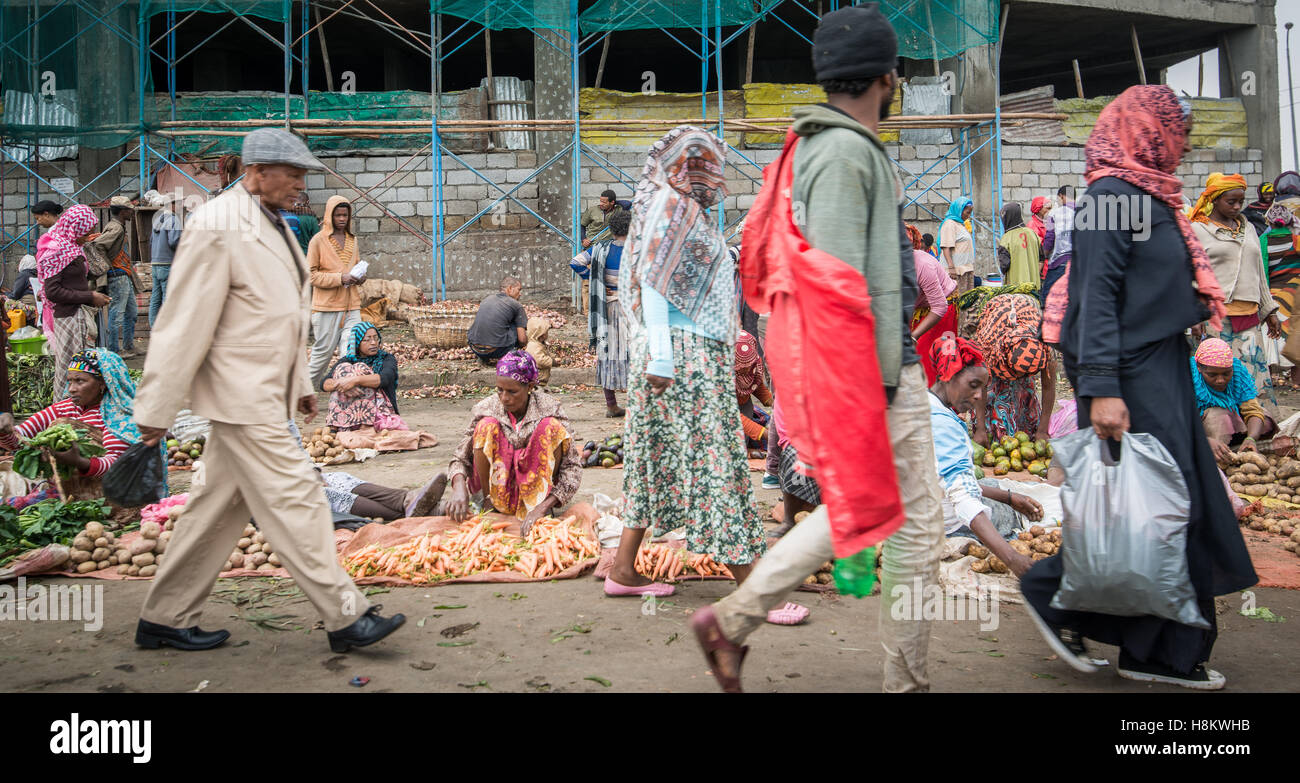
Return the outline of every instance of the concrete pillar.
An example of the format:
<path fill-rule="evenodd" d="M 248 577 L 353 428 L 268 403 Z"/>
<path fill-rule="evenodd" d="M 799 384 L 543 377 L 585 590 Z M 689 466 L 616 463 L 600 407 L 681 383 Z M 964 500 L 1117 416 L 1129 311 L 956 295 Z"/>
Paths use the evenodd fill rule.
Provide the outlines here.
<path fill-rule="evenodd" d="M 996 45 L 984 45 L 967 50 L 960 59 L 945 61 L 944 69 L 955 66 L 958 89 L 954 102 L 954 114 L 994 113 L 998 96 L 995 74 Z M 996 227 L 997 197 L 990 167 L 995 155 L 994 142 L 987 145 L 972 157 L 967 164 L 971 177 L 968 195 L 974 200 L 973 216 L 988 225 Z M 976 226 L 974 236 L 976 247 L 976 274 L 983 275 L 996 271 L 995 235 Z M 968 132 L 968 149 L 975 147 L 987 139 L 988 135 L 976 137 L 973 132 Z"/>
<path fill-rule="evenodd" d="M 1281 172 L 1280 90 L 1286 86 L 1279 83 L 1277 31 L 1271 2 L 1259 6 L 1260 21 L 1256 26 L 1236 29 L 1224 35 L 1219 53 L 1220 95 L 1241 97 L 1247 118 L 1249 146 L 1263 150 L 1263 179 L 1271 180 Z"/>
<path fill-rule="evenodd" d="M 569 53 L 568 36 L 558 31 L 536 30 L 534 41 L 535 74 L 534 81 L 536 119 L 571 119 L 573 114 L 573 97 L 572 63 Z M 572 155 L 567 153 L 561 160 L 557 161 L 540 173 L 537 179 L 539 194 L 536 208 L 540 215 L 567 233 L 572 223 L 573 198 L 578 194 L 572 193 Z M 553 157 L 572 141 L 572 132 L 540 132 L 535 134 L 538 165 L 540 166 Z"/>
<path fill-rule="evenodd" d="M 94 127 L 121 126 L 138 127 L 140 121 L 138 95 L 137 50 L 106 25 L 112 25 L 133 35 L 137 28 L 135 13 L 129 7 L 108 12 L 104 21 L 87 27 L 76 37 L 77 85 L 80 125 Z M 135 134 L 125 139 L 123 132 L 117 130 L 81 136 L 79 161 L 80 185 L 90 185 L 89 190 L 78 199 L 83 202 L 96 201 L 118 193 L 120 185 L 121 165 L 112 165 L 136 139 Z"/>

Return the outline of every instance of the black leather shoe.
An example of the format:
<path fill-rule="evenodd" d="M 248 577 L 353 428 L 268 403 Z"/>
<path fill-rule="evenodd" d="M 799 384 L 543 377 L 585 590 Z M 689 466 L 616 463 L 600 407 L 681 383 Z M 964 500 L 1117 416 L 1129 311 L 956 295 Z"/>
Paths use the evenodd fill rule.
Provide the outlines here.
<path fill-rule="evenodd" d="M 159 649 L 163 644 L 177 649 L 192 651 L 212 649 L 221 645 L 231 636 L 227 630 L 203 631 L 197 626 L 181 629 L 166 626 L 139 619 L 135 643 L 142 648 Z"/>
<path fill-rule="evenodd" d="M 331 651 L 337 653 L 344 653 L 353 647 L 365 647 L 381 640 L 402 626 L 406 619 L 404 615 L 399 613 L 390 618 L 381 617 L 378 612 L 383 605 L 372 605 L 362 617 L 347 627 L 339 631 L 327 632 Z"/>

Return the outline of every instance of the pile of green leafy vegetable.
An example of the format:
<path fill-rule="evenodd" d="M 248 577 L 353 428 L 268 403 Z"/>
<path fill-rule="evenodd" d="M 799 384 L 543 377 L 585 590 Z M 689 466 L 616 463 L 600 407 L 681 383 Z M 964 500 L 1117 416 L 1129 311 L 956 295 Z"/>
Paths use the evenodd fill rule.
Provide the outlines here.
<path fill-rule="evenodd" d="M 7 353 L 9 382 L 13 408 L 12 413 L 18 417 L 30 416 L 50 405 L 53 401 L 55 381 L 54 356 L 49 355 L 21 354 Z"/>
<path fill-rule="evenodd" d="M 7 504 L 0 504 L 0 562 L 26 550 L 39 548 L 52 543 L 69 544 L 88 522 L 103 521 L 111 516 L 111 507 L 101 499 L 65 503 L 56 499 L 50 499 L 26 507 L 19 512 Z"/>
<path fill-rule="evenodd" d="M 76 446 L 82 457 L 89 458 L 106 454 L 105 449 L 86 435 L 85 431 L 66 423 L 49 427 L 25 442 L 15 453 L 13 463 L 13 470 L 28 479 L 34 479 L 38 477 L 52 478 L 52 471 L 49 461 L 42 458 L 41 447 L 47 447 L 53 451 L 64 452 Z M 59 465 L 60 476 L 65 477 L 71 475 L 70 466 Z"/>

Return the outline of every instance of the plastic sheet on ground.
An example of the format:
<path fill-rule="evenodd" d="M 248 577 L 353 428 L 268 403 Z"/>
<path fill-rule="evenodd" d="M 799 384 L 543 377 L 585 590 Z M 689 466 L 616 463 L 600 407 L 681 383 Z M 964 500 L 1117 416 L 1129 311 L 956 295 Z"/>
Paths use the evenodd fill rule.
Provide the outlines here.
<path fill-rule="evenodd" d="M 358 429 L 337 432 L 335 437 L 344 448 L 349 450 L 366 449 L 374 449 L 380 452 L 407 451 L 437 446 L 438 441 L 437 437 L 427 432 L 412 430 L 386 430 L 387 435 L 376 431 L 372 426 Z"/>
<path fill-rule="evenodd" d="M 1012 604 L 1023 604 L 1024 600 L 1019 588 L 1019 579 L 1012 574 L 978 573 L 971 570 L 971 565 L 977 558 L 962 554 L 970 543 L 978 543 L 975 539 L 967 537 L 945 538 L 943 559 L 940 565 L 939 584 L 946 595 L 964 598 L 974 598 L 995 597 L 997 601 Z"/>

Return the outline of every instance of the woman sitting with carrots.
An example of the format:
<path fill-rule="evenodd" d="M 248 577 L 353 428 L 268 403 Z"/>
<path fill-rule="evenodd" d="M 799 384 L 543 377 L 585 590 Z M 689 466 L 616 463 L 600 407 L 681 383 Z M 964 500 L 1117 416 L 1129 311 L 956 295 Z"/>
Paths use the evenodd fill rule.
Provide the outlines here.
<path fill-rule="evenodd" d="M 452 494 L 444 509 L 456 522 L 468 517 L 471 495 L 482 495 L 487 508 L 522 519 L 521 529 L 525 536 L 535 522 L 571 501 L 581 483 L 581 459 L 573 438 L 570 421 L 557 399 L 537 389 L 538 371 L 533 357 L 522 350 L 513 350 L 497 362 L 497 393 L 477 403 L 472 410 L 473 419 L 448 469 Z"/>

